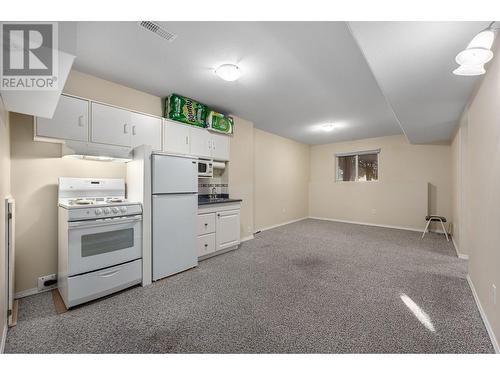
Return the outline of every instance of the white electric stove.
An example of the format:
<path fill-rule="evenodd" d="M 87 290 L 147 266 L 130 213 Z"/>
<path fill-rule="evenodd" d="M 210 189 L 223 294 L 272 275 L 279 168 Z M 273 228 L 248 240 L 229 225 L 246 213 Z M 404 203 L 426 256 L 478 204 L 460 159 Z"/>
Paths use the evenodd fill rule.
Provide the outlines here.
<path fill-rule="evenodd" d="M 58 288 L 64 302 L 68 308 L 118 291 L 142 282 L 142 207 L 140 203 L 130 202 L 125 199 L 125 184 L 123 179 L 66 178 L 62 176 L 59 180 L 59 219 Z"/>

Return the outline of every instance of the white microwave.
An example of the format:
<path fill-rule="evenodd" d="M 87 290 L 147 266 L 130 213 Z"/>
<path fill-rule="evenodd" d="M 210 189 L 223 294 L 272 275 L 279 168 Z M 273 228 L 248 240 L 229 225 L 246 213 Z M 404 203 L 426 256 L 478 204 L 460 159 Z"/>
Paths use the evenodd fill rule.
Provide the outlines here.
<path fill-rule="evenodd" d="M 213 177 L 213 162 L 210 160 L 205 160 L 199 159 L 198 162 L 198 177 Z"/>

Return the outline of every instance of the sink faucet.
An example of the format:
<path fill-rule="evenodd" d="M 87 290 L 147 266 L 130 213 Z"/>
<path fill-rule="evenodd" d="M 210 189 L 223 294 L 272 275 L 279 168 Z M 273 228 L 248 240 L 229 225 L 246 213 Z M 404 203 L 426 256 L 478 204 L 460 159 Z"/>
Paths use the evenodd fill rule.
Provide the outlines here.
<path fill-rule="evenodd" d="M 216 198 L 217 193 L 216 191 L 216 187 L 212 187 L 212 193 L 210 198 Z"/>

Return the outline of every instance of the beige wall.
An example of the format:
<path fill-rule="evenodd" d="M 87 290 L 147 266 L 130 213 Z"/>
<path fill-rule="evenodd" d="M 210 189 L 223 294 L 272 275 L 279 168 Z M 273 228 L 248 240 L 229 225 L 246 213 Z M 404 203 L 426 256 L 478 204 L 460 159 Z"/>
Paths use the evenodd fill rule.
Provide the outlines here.
<path fill-rule="evenodd" d="M 10 155 L 8 114 L 3 105 L 3 102 L 0 96 L 0 340 L 2 339 L 4 330 L 6 329 L 6 324 L 7 318 L 6 314 L 7 308 L 6 281 L 6 251 L 5 226 L 4 214 L 5 212 L 5 206 L 4 201 L 10 194 Z"/>
<path fill-rule="evenodd" d="M 125 177 L 126 169 L 124 164 L 116 163 L 61 159 L 61 146 L 57 144 L 33 141 L 33 117 L 11 113 L 11 150 L 12 164 L 11 169 L 12 193 L 16 200 L 16 262 L 15 283 L 16 293 L 37 287 L 37 277 L 57 272 L 57 178 L 63 176 L 74 177 Z M 161 98 L 75 71 L 72 71 L 63 92 L 157 115 L 161 115 Z"/>
<path fill-rule="evenodd" d="M 257 129 L 255 129 L 254 138 L 254 155 L 255 181 L 254 210 L 255 230 L 261 230 L 276 225 L 308 216 L 308 189 L 310 154 L 310 146 Z"/>
<path fill-rule="evenodd" d="M 451 147 L 451 174 L 452 184 L 451 188 L 452 212 L 452 224 L 453 222 L 452 231 L 453 239 L 456 246 L 460 243 L 459 235 L 459 229 L 461 220 L 459 215 L 460 195 L 458 188 L 460 177 L 459 153 L 460 149 L 459 145 L 460 141 L 460 137 L 458 131 L 452 142 Z"/>
<path fill-rule="evenodd" d="M 459 251 L 469 255 L 469 274 L 483 309 L 496 338 L 500 338 L 500 283 L 500 202 L 500 151 L 500 58 L 500 39 L 497 38 L 495 46 L 495 57 L 487 68 L 487 73 L 464 115 L 465 119 L 453 142 L 460 145 L 460 150 L 454 156 L 461 155 L 453 164 L 458 163 L 462 175 L 455 190 L 465 198 L 461 200 L 456 199 L 454 208 L 464 224 L 458 227 Z M 497 285 L 497 304 L 493 303 L 492 285 Z"/>
<path fill-rule="evenodd" d="M 311 172 L 309 193 L 309 216 L 416 229 L 423 229 L 425 216 L 430 202 L 431 213 L 438 214 L 451 218 L 451 198 L 450 145 L 410 145 L 404 136 L 391 136 L 314 146 L 311 147 Z M 335 182 L 335 154 L 340 153 L 378 149 L 382 149 L 379 156 L 379 182 Z M 430 200 L 428 201 L 428 183 L 431 183 Z"/>
<path fill-rule="evenodd" d="M 243 240 L 252 236 L 254 232 L 254 151 L 253 147 L 254 141 L 254 128 L 253 123 L 234 116 L 234 133 L 230 141 L 230 160 L 228 174 L 228 183 L 230 196 L 243 199 L 241 211 L 241 236 Z"/>
<path fill-rule="evenodd" d="M 72 70 L 68 78 L 63 91 L 65 93 L 92 99 L 93 100 L 126 108 L 158 116 L 162 115 L 161 103 L 161 98 L 153 95 L 98 78 L 87 74 Z"/>
<path fill-rule="evenodd" d="M 458 252 L 460 256 L 467 256 L 468 252 L 467 248 L 461 244 L 465 241 L 466 235 L 463 231 L 468 216 L 465 209 L 467 202 L 466 186 L 467 164 L 467 152 L 466 148 L 467 142 L 468 116 L 468 112 L 465 111 L 460 120 L 459 126 L 457 129 L 451 145 L 451 161 L 452 183 L 451 193 L 452 201 L 452 220 L 453 224 L 452 229 L 453 240 Z"/>

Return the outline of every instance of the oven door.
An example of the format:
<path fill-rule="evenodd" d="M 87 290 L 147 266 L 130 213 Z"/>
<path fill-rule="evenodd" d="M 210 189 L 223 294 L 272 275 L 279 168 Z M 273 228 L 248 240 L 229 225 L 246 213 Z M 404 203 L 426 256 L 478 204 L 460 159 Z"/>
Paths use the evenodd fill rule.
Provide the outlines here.
<path fill-rule="evenodd" d="M 96 270 L 134 260 L 142 257 L 142 215 L 135 216 L 84 221 L 69 222 L 68 245 L 68 276 L 72 276 Z"/>

